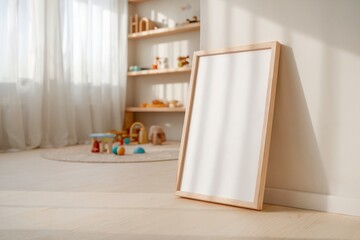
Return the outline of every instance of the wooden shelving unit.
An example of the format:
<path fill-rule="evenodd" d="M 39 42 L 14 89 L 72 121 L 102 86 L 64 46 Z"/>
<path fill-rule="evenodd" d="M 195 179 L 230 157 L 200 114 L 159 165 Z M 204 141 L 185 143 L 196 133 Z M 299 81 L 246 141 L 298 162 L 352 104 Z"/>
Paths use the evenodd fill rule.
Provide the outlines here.
<path fill-rule="evenodd" d="M 153 108 L 149 108 L 131 107 L 127 107 L 126 110 L 126 112 L 132 113 L 141 112 L 175 112 L 185 112 L 185 108 L 181 107 L 171 108 L 165 107 Z"/>
<path fill-rule="evenodd" d="M 150 75 L 165 74 L 183 73 L 189 73 L 191 72 L 191 68 L 175 68 L 173 69 L 162 69 L 150 70 L 146 70 L 138 71 L 128 72 L 127 76 L 131 77 L 140 76 Z"/>
<path fill-rule="evenodd" d="M 186 111 L 185 107 L 170 108 L 166 107 L 144 108 L 133 106 L 140 106 L 135 102 L 140 102 L 146 100 L 151 102 L 151 90 L 143 95 L 145 96 L 138 96 L 137 93 L 146 91 L 146 88 L 155 84 L 157 80 L 157 74 L 163 81 L 173 83 L 166 78 L 181 79 L 181 83 L 185 78 L 190 79 L 191 68 L 177 68 L 176 62 L 170 65 L 171 68 L 163 69 L 152 69 L 137 71 L 129 71 L 127 74 L 128 81 L 133 83 L 128 85 L 131 86 L 132 100 L 130 100 L 125 110 L 124 128 L 127 129 L 136 121 L 142 121 L 149 125 L 153 117 L 157 125 L 164 125 L 167 120 L 162 120 L 162 117 L 158 117 L 157 114 L 163 115 L 165 119 L 169 115 L 171 121 L 174 117 L 176 119 L 174 127 L 177 128 L 181 127 L 178 120 Z M 174 35 L 174 37 L 168 38 L 169 42 L 174 42 L 178 39 L 187 39 L 192 42 L 187 47 L 187 55 L 191 55 L 193 51 L 197 51 L 198 47 L 193 47 L 199 44 L 194 42 L 193 35 L 189 34 L 177 37 L 175 35 L 189 32 L 196 34 L 200 29 L 200 22 L 190 23 L 180 24 L 174 27 L 165 27 L 152 30 L 133 33 L 128 33 L 128 41 L 131 46 L 129 54 L 135 53 L 134 58 L 129 61 L 129 65 L 137 65 L 149 67 L 152 64 L 145 61 L 136 61 L 136 58 L 140 58 L 144 55 L 148 58 L 147 53 L 142 54 L 143 51 L 149 51 L 149 44 L 162 43 L 161 38 Z M 173 4 L 162 3 L 161 6 L 157 3 L 151 4 L 140 4 L 151 0 L 128 0 L 131 12 L 130 15 L 133 16 L 141 12 L 141 17 L 146 17 L 151 20 L 149 15 L 149 11 L 162 9 L 164 6 L 171 8 Z M 178 23 L 186 18 L 175 11 L 174 18 Z M 185 16 L 189 18 L 197 14 L 194 10 L 190 16 Z M 177 0 L 175 4 L 181 4 L 181 0 Z M 145 85 L 141 85 L 143 81 L 148 81 Z M 159 57 L 170 57 L 165 55 Z M 131 30 L 133 25 L 129 25 Z M 174 98 L 179 97 L 175 94 Z M 164 99 L 168 101 L 173 99 Z M 185 99 L 179 99 L 181 102 Z M 155 95 L 152 99 L 156 99 Z M 160 40 L 156 41 L 157 37 Z M 148 16 L 145 15 L 147 11 Z M 153 78 L 147 76 L 154 76 Z M 153 21 L 159 20 L 154 19 Z"/>
<path fill-rule="evenodd" d="M 135 39 L 133 40 L 140 39 L 154 37 L 170 35 L 179 33 L 186 32 L 196 31 L 200 29 L 200 22 L 196 22 L 198 23 L 191 23 L 169 28 L 161 28 L 153 30 L 146 31 L 128 34 L 128 39 Z"/>

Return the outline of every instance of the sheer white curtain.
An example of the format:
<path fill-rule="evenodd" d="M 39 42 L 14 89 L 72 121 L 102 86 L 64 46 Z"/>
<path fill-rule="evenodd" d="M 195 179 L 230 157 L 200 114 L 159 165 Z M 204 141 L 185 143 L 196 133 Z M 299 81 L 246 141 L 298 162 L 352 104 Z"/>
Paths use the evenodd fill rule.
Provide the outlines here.
<path fill-rule="evenodd" d="M 1 0 L 0 6 L 0 150 L 13 148 L 22 149 L 38 147 L 56 147 L 85 142 L 89 133 L 121 128 L 125 97 L 127 56 L 127 0 Z"/>

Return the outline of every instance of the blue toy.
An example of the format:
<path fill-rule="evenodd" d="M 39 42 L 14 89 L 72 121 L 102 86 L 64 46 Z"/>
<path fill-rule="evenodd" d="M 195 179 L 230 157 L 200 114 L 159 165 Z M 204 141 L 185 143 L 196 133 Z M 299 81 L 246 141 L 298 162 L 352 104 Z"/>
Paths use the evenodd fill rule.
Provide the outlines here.
<path fill-rule="evenodd" d="M 130 138 L 125 138 L 124 141 L 124 143 L 128 145 L 129 143 L 130 145 Z"/>
<path fill-rule="evenodd" d="M 116 155 L 117 155 L 118 147 L 119 146 L 115 146 L 112 148 L 112 152 Z"/>
<path fill-rule="evenodd" d="M 145 152 L 144 148 L 140 147 L 136 147 L 134 150 L 134 154 L 141 154 L 145 153 Z"/>

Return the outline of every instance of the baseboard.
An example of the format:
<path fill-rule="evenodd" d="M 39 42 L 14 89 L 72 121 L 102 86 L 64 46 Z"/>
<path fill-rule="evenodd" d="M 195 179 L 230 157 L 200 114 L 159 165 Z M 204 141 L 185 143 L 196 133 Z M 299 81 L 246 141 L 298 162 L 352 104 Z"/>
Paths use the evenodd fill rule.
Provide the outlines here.
<path fill-rule="evenodd" d="M 266 188 L 265 190 L 264 203 L 279 205 L 312 210 L 342 214 L 356 216 L 360 216 L 360 199 L 342 197 L 333 195 L 328 195 L 296 191 L 279 189 L 271 188 Z"/>

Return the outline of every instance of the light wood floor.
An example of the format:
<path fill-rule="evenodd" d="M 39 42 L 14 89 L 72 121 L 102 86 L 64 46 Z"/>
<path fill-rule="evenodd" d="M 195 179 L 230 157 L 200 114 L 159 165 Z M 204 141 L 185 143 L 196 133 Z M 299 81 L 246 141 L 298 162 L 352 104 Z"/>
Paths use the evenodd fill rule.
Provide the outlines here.
<path fill-rule="evenodd" d="M 0 154 L 0 239 L 59 239 L 63 240 L 76 239 L 119 239 L 123 240 L 146 239 L 166 240 L 173 239 L 218 240 L 243 239 L 360 239 L 360 218 L 269 205 L 261 212 L 178 198 L 173 195 L 175 184 L 177 161 L 150 163 L 122 164 L 93 164 L 60 162 L 47 160 L 38 157 L 43 149 L 23 152 Z"/>

